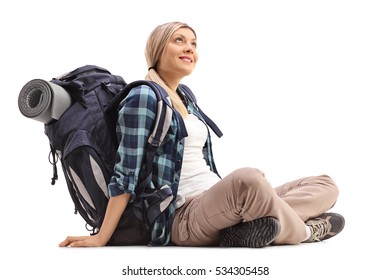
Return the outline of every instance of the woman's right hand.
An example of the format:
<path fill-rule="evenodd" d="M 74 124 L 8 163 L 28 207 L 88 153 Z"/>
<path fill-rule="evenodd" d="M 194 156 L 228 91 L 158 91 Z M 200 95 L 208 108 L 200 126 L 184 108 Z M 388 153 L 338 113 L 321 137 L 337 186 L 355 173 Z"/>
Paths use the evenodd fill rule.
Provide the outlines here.
<path fill-rule="evenodd" d="M 96 247 L 105 246 L 111 237 L 116 228 L 123 213 L 130 199 L 131 195 L 126 193 L 120 195 L 112 197 L 109 199 L 103 223 L 98 233 L 94 235 L 90 236 L 69 236 L 63 241 L 58 245 L 61 247 Z"/>
<path fill-rule="evenodd" d="M 107 241 L 102 240 L 102 238 L 100 238 L 99 234 L 95 234 L 97 235 L 87 236 L 69 236 L 63 241 L 59 244 L 59 247 L 98 247 L 105 246 L 107 242 Z"/>

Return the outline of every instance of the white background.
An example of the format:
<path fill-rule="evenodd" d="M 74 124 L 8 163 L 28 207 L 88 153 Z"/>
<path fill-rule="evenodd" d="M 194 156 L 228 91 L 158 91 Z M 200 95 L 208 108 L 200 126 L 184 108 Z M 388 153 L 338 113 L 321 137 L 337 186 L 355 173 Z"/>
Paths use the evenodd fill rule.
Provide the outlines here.
<path fill-rule="evenodd" d="M 349 279 L 358 278 L 384 279 L 389 276 L 386 259 L 388 254 L 389 210 L 388 198 L 390 158 L 388 126 L 390 115 L 388 103 L 390 64 L 390 8 L 386 1 L 210 1 L 201 4 L 196 1 L 42 1 L 13 0 L 0 3 L 0 71 L 2 104 L 1 115 L 1 158 L 2 198 L 0 204 L 1 279 L 127 279 L 121 275 L 123 268 L 145 266 L 149 268 L 173 267 L 214 269 L 218 266 L 269 266 L 271 274 L 263 279 Z M 143 78 L 147 70 L 144 55 L 145 40 L 156 25 L 175 20 L 187 22 L 197 31 L 200 59 L 194 74 L 183 81 L 196 93 L 200 105 L 218 124 L 225 134 L 222 139 L 213 138 L 216 162 L 222 175 L 242 166 L 252 166 L 262 169 L 273 186 L 305 176 L 325 173 L 333 177 L 340 189 L 339 201 L 333 209 L 346 217 L 345 230 L 337 237 L 321 243 L 253 249 L 124 247 L 120 248 L 58 248 L 57 244 L 68 235 L 87 234 L 81 217 L 72 214 L 73 208 L 60 167 L 58 184 L 50 186 L 51 166 L 48 162 L 49 143 L 43 132 L 43 124 L 23 117 L 17 106 L 18 94 L 25 83 L 34 78 L 50 79 L 85 64 L 99 65 L 130 81 Z M 258 276 L 214 276 L 211 272 L 207 276 L 187 277 L 192 279 L 262 279 Z M 130 279 L 160 279 L 144 276 L 134 276 Z M 168 276 L 163 279 L 183 279 L 187 278 Z"/>

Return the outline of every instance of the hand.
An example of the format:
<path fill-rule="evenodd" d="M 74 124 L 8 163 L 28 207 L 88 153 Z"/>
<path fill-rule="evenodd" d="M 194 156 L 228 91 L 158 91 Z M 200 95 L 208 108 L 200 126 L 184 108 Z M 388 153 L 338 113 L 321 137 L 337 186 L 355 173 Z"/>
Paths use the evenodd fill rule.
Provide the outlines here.
<path fill-rule="evenodd" d="M 99 236 L 99 234 L 95 234 L 97 235 L 87 236 L 69 236 L 63 241 L 59 244 L 59 247 L 68 247 L 66 246 L 73 247 L 98 247 L 105 246 L 107 242 L 102 241 Z"/>
<path fill-rule="evenodd" d="M 115 229 L 124 210 L 130 199 L 131 195 L 126 193 L 112 197 L 109 200 L 102 226 L 97 234 L 90 236 L 68 236 L 64 241 L 59 244 L 60 247 L 64 247 L 68 246 L 73 247 L 96 247 L 105 246 L 111 237 Z"/>

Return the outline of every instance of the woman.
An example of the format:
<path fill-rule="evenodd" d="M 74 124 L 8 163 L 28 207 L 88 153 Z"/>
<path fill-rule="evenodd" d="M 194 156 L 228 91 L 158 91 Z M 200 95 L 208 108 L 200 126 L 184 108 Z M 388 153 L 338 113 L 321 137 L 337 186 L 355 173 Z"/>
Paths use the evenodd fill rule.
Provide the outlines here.
<path fill-rule="evenodd" d="M 335 204 L 338 194 L 338 189 L 332 179 L 326 175 L 303 178 L 283 185 L 275 189 L 271 187 L 261 171 L 253 168 L 242 168 L 221 179 L 216 170 L 211 149 L 210 133 L 198 109 L 178 87 L 182 78 L 192 73 L 198 61 L 196 32 L 185 23 L 171 22 L 157 27 L 151 34 L 148 40 L 145 54 L 149 69 L 146 79 L 157 82 L 167 91 L 175 111 L 167 134 L 154 162 L 153 177 L 153 185 L 168 185 L 177 197 L 168 207 L 165 223 L 154 225 L 151 244 L 155 245 L 208 246 L 233 246 L 262 247 L 272 244 L 298 244 L 302 242 L 313 242 L 327 239 L 339 233 L 344 228 L 344 218 L 338 214 L 325 212 Z M 115 173 L 108 187 L 110 197 L 103 224 L 98 234 L 91 236 L 67 237 L 59 246 L 105 246 L 110 239 L 127 204 L 135 199 L 134 191 L 141 168 L 145 144 L 152 128 L 155 115 L 156 98 L 152 90 L 146 86 L 141 86 L 134 89 L 121 104 L 117 129 L 120 143 L 117 154 Z M 184 120 L 185 128 L 181 124 L 180 119 Z"/>

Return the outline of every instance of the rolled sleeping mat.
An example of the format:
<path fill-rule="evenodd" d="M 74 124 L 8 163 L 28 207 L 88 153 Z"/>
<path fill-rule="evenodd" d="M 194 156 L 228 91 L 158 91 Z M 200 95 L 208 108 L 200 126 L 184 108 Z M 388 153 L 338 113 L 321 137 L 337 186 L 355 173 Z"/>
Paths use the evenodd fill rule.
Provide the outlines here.
<path fill-rule="evenodd" d="M 61 116 L 70 106 L 72 101 L 70 95 L 61 87 L 53 83 L 40 79 L 34 79 L 24 85 L 19 95 L 18 102 L 20 112 L 26 117 L 45 123 L 48 123 L 54 120 L 58 120 Z"/>

